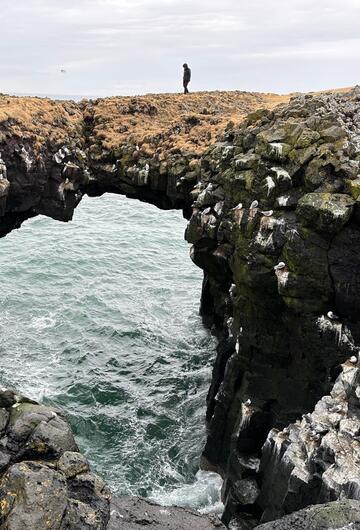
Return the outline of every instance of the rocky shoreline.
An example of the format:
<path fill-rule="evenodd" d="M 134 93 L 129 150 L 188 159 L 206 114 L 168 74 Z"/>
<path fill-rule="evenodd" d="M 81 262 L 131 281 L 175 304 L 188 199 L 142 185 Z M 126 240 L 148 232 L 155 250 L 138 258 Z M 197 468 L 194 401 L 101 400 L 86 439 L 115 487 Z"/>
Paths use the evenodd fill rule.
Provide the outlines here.
<path fill-rule="evenodd" d="M 33 106 L 22 121 L 16 113 L 0 122 L 0 236 L 21 225 L 22 220 L 41 213 L 63 221 L 69 221 L 83 194 L 121 193 L 167 208 L 181 208 L 189 221 L 185 238 L 192 244 L 191 259 L 204 270 L 201 310 L 205 323 L 218 336 L 219 344 L 207 406 L 208 437 L 201 465 L 223 476 L 224 522 L 231 528 L 293 528 L 334 528 L 359 525 L 360 473 L 359 296 L 360 207 L 360 92 L 356 89 L 342 94 L 299 95 L 275 110 L 258 109 L 265 100 L 257 96 L 253 101 L 255 110 L 241 124 L 229 123 L 222 139 L 207 149 L 213 135 L 195 149 L 191 131 L 195 123 L 193 106 L 182 118 L 176 145 L 161 147 L 170 134 L 167 126 L 143 136 L 143 144 L 127 130 L 126 142 L 108 134 L 120 128 L 119 101 L 102 102 L 55 103 L 41 113 L 41 100 L 36 103 L 37 133 L 34 129 Z M 68 425 L 59 411 L 52 411 L 4 389 L 3 422 L 0 497 L 1 528 L 107 528 L 110 515 L 110 495 L 104 483 L 90 471 L 86 460 L 79 454 Z M 156 528 L 178 528 L 174 514 L 168 527 L 160 507 L 140 505 L 139 512 L 154 511 L 148 520 L 139 515 L 120 524 L 110 521 L 110 528 L 137 528 L 141 525 Z M 129 99 L 122 115 L 157 121 L 157 106 L 140 98 L 136 104 Z M 220 528 L 222 523 L 205 518 L 192 523 L 190 511 L 188 527 Z M 40 523 L 27 523 L 24 517 L 35 512 Z M 41 493 L 41 484 L 51 485 L 51 496 Z M 353 499 L 350 504 L 324 504 L 339 499 Z M 323 504 L 312 517 L 311 504 Z M 50 497 L 57 504 L 49 515 Z M 27 488 L 33 493 L 39 487 L 39 494 L 28 497 Z M 304 508 L 298 515 L 279 519 Z M 30 486 L 40 476 L 40 485 Z M 218 120 L 219 132 L 225 122 Z"/>

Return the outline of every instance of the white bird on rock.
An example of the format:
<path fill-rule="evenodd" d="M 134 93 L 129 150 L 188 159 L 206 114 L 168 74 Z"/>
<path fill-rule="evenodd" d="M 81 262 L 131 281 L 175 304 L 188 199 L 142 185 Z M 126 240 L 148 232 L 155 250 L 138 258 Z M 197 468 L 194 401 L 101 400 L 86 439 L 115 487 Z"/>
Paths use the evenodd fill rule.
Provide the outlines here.
<path fill-rule="evenodd" d="M 273 214 L 273 210 L 268 210 L 270 211 L 264 211 L 260 212 L 263 213 L 261 214 L 267 217 L 271 217 Z"/>
<path fill-rule="evenodd" d="M 236 291 L 236 284 L 231 284 L 230 289 L 229 287 L 229 291 L 230 295 L 234 295 Z"/>
<path fill-rule="evenodd" d="M 339 320 L 339 317 L 331 311 L 330 310 L 327 314 L 327 317 L 331 320 Z"/>
<path fill-rule="evenodd" d="M 243 208 L 242 202 L 241 204 L 240 202 L 237 206 L 232 209 L 233 210 L 239 210 Z"/>
<path fill-rule="evenodd" d="M 207 215 L 208 214 L 210 213 L 211 209 L 211 207 L 206 208 L 203 212 L 203 213 Z"/>
<path fill-rule="evenodd" d="M 245 403 L 243 403 L 247 406 L 250 406 L 252 402 L 251 399 L 247 399 Z"/>
<path fill-rule="evenodd" d="M 258 207 L 259 204 L 257 200 L 255 200 L 251 203 L 250 208 L 250 209 L 254 209 Z"/>
<path fill-rule="evenodd" d="M 348 360 L 353 364 L 357 364 L 358 360 L 356 356 L 350 356 L 352 357 Z"/>
<path fill-rule="evenodd" d="M 274 269 L 275 271 L 283 269 L 287 266 L 286 265 L 284 262 L 279 262 L 278 264 L 274 266 Z"/>

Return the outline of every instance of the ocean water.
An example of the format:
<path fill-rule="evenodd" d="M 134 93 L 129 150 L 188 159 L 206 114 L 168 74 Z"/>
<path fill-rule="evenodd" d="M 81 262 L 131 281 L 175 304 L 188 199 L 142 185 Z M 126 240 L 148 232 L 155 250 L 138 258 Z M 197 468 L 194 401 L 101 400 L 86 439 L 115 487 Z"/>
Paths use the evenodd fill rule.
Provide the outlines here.
<path fill-rule="evenodd" d="M 186 222 L 179 211 L 161 211 L 150 205 L 111 194 L 97 198 L 84 198 L 76 211 L 72 222 L 65 224 L 40 216 L 24 223 L 22 227 L 1 240 L 0 268 L 2 272 L 0 334 L 0 382 L 44 403 L 59 407 L 67 413 L 81 450 L 86 454 L 95 470 L 106 479 L 115 494 L 137 494 L 151 497 L 161 503 L 190 506 L 205 512 L 221 509 L 219 498 L 220 479 L 217 475 L 197 471 L 205 436 L 204 412 L 215 346 L 214 340 L 203 327 L 198 314 L 202 275 L 189 258 L 189 248 L 183 237 Z"/>

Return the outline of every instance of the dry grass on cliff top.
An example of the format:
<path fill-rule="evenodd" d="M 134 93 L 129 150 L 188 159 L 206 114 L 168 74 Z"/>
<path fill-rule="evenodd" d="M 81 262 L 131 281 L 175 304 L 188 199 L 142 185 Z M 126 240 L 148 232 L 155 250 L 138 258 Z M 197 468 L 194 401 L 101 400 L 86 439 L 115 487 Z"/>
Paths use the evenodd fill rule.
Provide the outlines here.
<path fill-rule="evenodd" d="M 192 93 L 187 95 L 179 94 L 160 94 L 131 97 L 113 97 L 77 103 L 70 101 L 55 101 L 47 98 L 29 97 L 17 97 L 0 95 L 0 146 L 13 138 L 32 144 L 36 151 L 48 145 L 56 146 L 68 142 L 72 138 L 83 141 L 84 118 L 88 118 L 88 132 L 92 142 L 107 150 L 112 150 L 127 144 L 141 146 L 141 151 L 150 156 L 162 153 L 201 153 L 221 135 L 229 122 L 238 123 L 250 112 L 265 107 L 271 109 L 280 104 L 288 102 L 292 94 L 284 95 L 266 93 L 226 91 Z M 338 89 L 343 92 L 349 89 Z"/>
<path fill-rule="evenodd" d="M 75 137 L 80 134 L 82 119 L 82 113 L 78 106 L 73 102 L 61 102 L 45 98 L 31 97 L 16 97 L 0 95 L 0 143 L 6 142 L 9 137 L 26 142 L 31 142 L 35 149 L 39 149 L 45 144 L 59 145 L 70 137 Z"/>
<path fill-rule="evenodd" d="M 179 94 L 162 94 L 133 97 L 115 97 L 98 100 L 94 103 L 93 111 L 94 121 L 93 140 L 99 142 L 106 149 L 110 150 L 127 143 L 140 145 L 144 154 L 151 155 L 158 151 L 173 153 L 200 153 L 223 132 L 229 122 L 239 123 L 248 113 L 263 107 L 272 108 L 281 103 L 285 103 L 290 99 L 290 95 L 281 95 L 233 91 L 235 92 L 208 92 L 192 93 L 187 95 Z"/>

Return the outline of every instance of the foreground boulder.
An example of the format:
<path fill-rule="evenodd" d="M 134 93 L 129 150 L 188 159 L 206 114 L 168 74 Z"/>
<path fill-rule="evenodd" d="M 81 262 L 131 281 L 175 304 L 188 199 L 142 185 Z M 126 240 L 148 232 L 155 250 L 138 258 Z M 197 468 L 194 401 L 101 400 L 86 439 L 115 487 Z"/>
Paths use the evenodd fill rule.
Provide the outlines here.
<path fill-rule="evenodd" d="M 105 530 L 110 516 L 110 491 L 102 479 L 91 472 L 87 459 L 80 454 L 69 425 L 62 412 L 36 403 L 10 389 L 2 388 L 0 394 L 0 527 L 7 530 Z"/>

